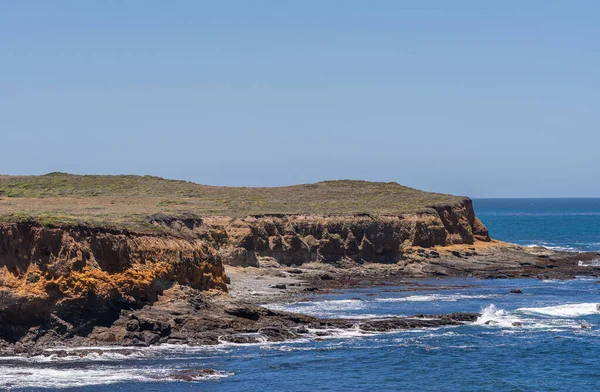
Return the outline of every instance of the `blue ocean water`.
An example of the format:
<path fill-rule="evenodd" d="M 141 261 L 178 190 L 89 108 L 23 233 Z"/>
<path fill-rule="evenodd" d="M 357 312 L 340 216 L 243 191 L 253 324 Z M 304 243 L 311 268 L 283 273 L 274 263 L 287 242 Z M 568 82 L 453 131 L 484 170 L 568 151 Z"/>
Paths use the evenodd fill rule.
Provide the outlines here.
<path fill-rule="evenodd" d="M 575 251 L 600 251 L 600 198 L 581 198 L 577 199 L 474 199 L 474 207 L 477 215 L 486 225 L 490 231 L 490 235 L 494 238 L 522 245 L 539 245 L 560 250 Z"/>
<path fill-rule="evenodd" d="M 278 344 L 226 345 L 207 347 L 166 346 L 136 349 L 132 356 L 115 351 L 101 354 L 75 355 L 67 357 L 0 358 L 0 389 L 42 391 L 62 389 L 72 391 L 286 391 L 583 391 L 600 390 L 600 313 L 596 306 L 600 301 L 600 286 L 595 279 L 582 277 L 572 281 L 547 281 L 526 279 L 504 280 L 479 280 L 471 278 L 431 279 L 409 282 L 429 285 L 426 290 L 404 291 L 405 286 L 384 286 L 340 291 L 332 294 L 311 297 L 302 302 L 273 304 L 269 307 L 325 317 L 373 318 L 394 315 L 433 314 L 472 310 L 483 314 L 478 321 L 470 325 L 375 334 L 364 333 L 357 327 L 347 330 L 332 330 L 333 336 Z M 476 210 L 495 238 L 523 244 L 543 244 L 576 250 L 599 250 L 600 200 L 475 200 Z M 167 380 L 165 376 L 190 368 L 212 368 L 219 372 L 209 378 L 190 382 Z M 524 294 L 509 294 L 512 288 L 520 288 Z"/>

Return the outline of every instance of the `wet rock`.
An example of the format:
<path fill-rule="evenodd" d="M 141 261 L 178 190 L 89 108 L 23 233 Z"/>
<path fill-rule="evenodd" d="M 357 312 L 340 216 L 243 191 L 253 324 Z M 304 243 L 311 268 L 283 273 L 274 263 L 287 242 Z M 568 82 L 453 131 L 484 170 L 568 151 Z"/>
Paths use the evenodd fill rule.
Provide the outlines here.
<path fill-rule="evenodd" d="M 260 343 L 264 340 L 259 337 L 260 336 L 252 335 L 239 334 L 237 335 L 231 335 L 223 336 L 222 335 L 221 340 L 225 342 L 239 344 L 245 344 Z"/>
<path fill-rule="evenodd" d="M 139 322 L 139 326 L 140 330 L 145 331 L 151 331 L 156 333 L 162 336 L 166 336 L 170 334 L 171 330 L 171 324 L 167 321 L 155 319 L 141 315 L 134 315 L 138 322 Z"/>
<path fill-rule="evenodd" d="M 521 294 L 523 293 L 521 289 L 511 289 L 510 292 L 512 294 Z"/>
<path fill-rule="evenodd" d="M 287 285 L 285 284 L 274 284 L 276 285 L 272 285 L 269 287 L 282 290 L 286 290 L 287 289 Z"/>
<path fill-rule="evenodd" d="M 522 327 L 524 325 L 520 322 L 514 322 L 513 321 L 512 326 L 518 327 Z"/>
<path fill-rule="evenodd" d="M 158 343 L 160 339 L 160 337 L 158 334 L 151 331 L 142 331 L 141 334 L 141 340 L 142 340 L 148 345 L 152 345 Z"/>
<path fill-rule="evenodd" d="M 308 328 L 305 326 L 301 326 L 296 329 L 296 333 L 301 334 L 308 334 L 309 332 Z"/>
<path fill-rule="evenodd" d="M 179 381 L 194 381 L 212 376 L 219 374 L 216 370 L 207 368 L 201 368 L 199 369 L 189 369 L 174 373 L 167 377 Z"/>
<path fill-rule="evenodd" d="M 323 274 L 319 276 L 320 280 L 332 280 L 334 279 L 332 275 L 326 273 L 324 274 Z"/>

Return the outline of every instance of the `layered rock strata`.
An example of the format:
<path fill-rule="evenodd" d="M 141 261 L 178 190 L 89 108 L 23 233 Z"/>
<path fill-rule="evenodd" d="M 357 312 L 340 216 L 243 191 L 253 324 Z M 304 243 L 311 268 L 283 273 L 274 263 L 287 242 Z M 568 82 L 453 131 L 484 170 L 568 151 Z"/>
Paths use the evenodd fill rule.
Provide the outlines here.
<path fill-rule="evenodd" d="M 406 249 L 414 247 L 429 247 L 456 244 L 472 244 L 475 240 L 489 241 L 487 229 L 475 216 L 470 198 L 454 206 L 434 206 L 419 213 L 394 216 L 353 215 L 349 216 L 293 215 L 250 216 L 245 218 L 214 217 L 198 218 L 176 218 L 159 215 L 149 217 L 150 230 L 144 233 L 105 228 L 41 226 L 37 221 L 0 224 L 0 339 L 16 342 L 28 335 L 36 336 L 36 330 L 53 331 L 62 336 L 87 335 L 96 327 L 112 325 L 120 316 L 123 310 L 136 310 L 153 303 L 168 289 L 176 285 L 199 291 L 228 292 L 223 264 L 243 266 L 257 266 L 262 258 L 284 265 L 300 265 L 307 262 L 333 263 L 346 259 L 359 263 L 372 262 L 395 263 L 406 257 Z"/>

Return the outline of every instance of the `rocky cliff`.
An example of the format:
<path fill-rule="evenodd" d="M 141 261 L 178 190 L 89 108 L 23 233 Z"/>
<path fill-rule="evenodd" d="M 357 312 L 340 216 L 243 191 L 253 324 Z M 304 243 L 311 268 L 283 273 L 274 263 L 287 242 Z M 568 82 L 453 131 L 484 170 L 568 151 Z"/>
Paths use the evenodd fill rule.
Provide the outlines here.
<path fill-rule="evenodd" d="M 393 263 L 404 259 L 411 248 L 456 244 L 472 244 L 475 240 L 489 241 L 487 230 L 474 214 L 471 201 L 465 198 L 462 202 L 452 205 L 430 207 L 416 213 L 392 215 L 313 215 L 301 214 L 248 216 L 244 218 L 218 217 L 173 217 L 159 214 L 148 217 L 149 229 L 145 232 L 82 226 L 64 226 L 42 225 L 36 221 L 0 224 L 0 325 L 0 338 L 9 341 L 23 340 L 23 336 L 36 335 L 36 329 L 57 331 L 63 336 L 88 334 L 95 326 L 112 324 L 125 309 L 139 309 L 154 302 L 166 289 L 179 285 L 202 291 L 207 290 L 227 291 L 223 264 L 258 267 L 263 262 L 298 265 L 308 262 L 336 263 L 340 261 Z"/>
<path fill-rule="evenodd" d="M 335 216 L 313 215 L 272 215 L 254 216 L 236 219 L 215 217 L 205 219 L 204 223 L 215 233 L 216 247 L 224 263 L 232 265 L 249 266 L 258 266 L 261 259 L 269 259 L 283 265 L 298 265 L 308 262 L 335 262 L 345 259 L 350 259 L 356 262 L 378 262 L 391 263 L 401 261 L 406 255 L 406 251 L 413 247 L 428 247 L 458 244 L 471 244 L 477 241 L 490 241 L 487 229 L 475 215 L 471 199 L 465 198 L 462 202 L 455 205 L 433 206 L 418 213 L 395 215 L 341 215 Z"/>
<path fill-rule="evenodd" d="M 57 328 L 68 334 L 84 333 L 95 325 L 109 324 L 117 318 L 122 308 L 138 308 L 153 301 L 166 289 L 175 284 L 185 285 L 200 290 L 215 290 L 227 291 L 223 266 L 214 248 L 202 238 L 190 236 L 186 238 L 169 235 L 152 235 L 83 227 L 57 228 L 42 227 L 34 222 L 0 225 L 0 337 L 10 341 L 19 340 L 32 325 L 47 328 Z"/>

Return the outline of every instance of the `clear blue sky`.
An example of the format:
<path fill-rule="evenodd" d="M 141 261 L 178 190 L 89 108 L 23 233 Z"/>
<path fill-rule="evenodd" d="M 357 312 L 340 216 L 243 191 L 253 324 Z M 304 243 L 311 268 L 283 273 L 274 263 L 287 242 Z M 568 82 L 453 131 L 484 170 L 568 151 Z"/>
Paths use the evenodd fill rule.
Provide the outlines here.
<path fill-rule="evenodd" d="M 398 182 L 421 189 L 481 197 L 600 196 L 600 2 L 594 1 L 254 1 L 17 1 L 0 1 L 0 174 L 39 174 L 48 172 L 149 174 L 210 184 L 268 186 L 347 178 Z"/>

